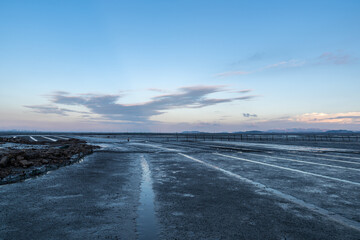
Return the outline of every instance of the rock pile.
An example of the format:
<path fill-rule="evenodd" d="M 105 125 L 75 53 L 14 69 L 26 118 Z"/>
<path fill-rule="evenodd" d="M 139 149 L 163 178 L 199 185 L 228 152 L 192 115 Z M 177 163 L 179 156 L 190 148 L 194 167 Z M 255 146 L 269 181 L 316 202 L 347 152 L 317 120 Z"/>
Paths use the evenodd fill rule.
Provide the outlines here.
<path fill-rule="evenodd" d="M 80 158 L 93 152 L 93 150 L 96 146 L 85 144 L 87 142 L 76 139 L 70 139 L 66 140 L 62 140 L 52 143 L 44 143 L 44 148 L 17 149 L 9 148 L 0 152 L 0 180 L 12 174 L 24 173 L 28 168 L 38 168 L 44 165 L 54 165 L 57 167 L 69 164 L 74 161 L 74 158 Z M 28 140 L 23 140 L 19 138 L 0 138 L 0 142 L 11 142 L 15 143 L 28 144 Z"/>
<path fill-rule="evenodd" d="M 38 144 L 40 143 L 30 141 L 30 140 L 25 139 L 21 138 L 9 137 L 0 137 L 0 143 L 14 143 L 31 144 Z"/>

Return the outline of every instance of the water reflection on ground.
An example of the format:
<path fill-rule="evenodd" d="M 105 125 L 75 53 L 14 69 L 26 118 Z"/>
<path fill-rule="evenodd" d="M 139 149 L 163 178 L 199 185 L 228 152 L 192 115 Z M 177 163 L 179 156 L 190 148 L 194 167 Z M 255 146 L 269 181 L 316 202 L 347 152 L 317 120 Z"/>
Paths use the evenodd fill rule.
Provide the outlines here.
<path fill-rule="evenodd" d="M 140 189 L 141 190 L 140 195 L 140 204 L 138 209 L 137 228 L 140 240 L 143 239 L 158 239 L 158 228 L 157 221 L 155 216 L 154 201 L 154 193 L 152 187 L 151 170 L 150 172 L 149 166 L 144 156 L 141 156 L 142 178 Z"/>

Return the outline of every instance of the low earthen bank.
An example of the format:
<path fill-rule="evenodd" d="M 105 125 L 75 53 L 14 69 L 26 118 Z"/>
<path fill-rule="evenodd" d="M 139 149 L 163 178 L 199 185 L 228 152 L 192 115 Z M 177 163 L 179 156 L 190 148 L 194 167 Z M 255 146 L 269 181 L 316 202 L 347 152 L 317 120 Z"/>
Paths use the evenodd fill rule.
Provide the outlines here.
<path fill-rule="evenodd" d="M 39 175 L 48 171 L 56 169 L 62 166 L 68 165 L 78 161 L 85 156 L 92 153 L 97 146 L 89 145 L 84 141 L 77 139 L 59 140 L 55 142 L 31 142 L 25 139 L 17 138 L 0 138 L 0 184 L 6 184 L 20 181 L 33 176 Z"/>

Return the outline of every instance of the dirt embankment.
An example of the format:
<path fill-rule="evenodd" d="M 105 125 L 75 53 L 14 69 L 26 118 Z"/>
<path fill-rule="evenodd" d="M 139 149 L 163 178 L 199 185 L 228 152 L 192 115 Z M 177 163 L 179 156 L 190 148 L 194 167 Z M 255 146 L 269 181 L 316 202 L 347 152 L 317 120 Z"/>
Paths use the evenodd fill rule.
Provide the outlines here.
<path fill-rule="evenodd" d="M 19 138 L 0 138 L 0 146 L 4 146 L 0 150 L 0 185 L 15 182 L 37 175 L 41 174 L 46 172 L 77 161 L 84 156 L 92 153 L 97 146 L 89 145 L 84 141 L 76 139 L 60 140 L 53 142 L 31 142 L 27 140 Z M 12 143 L 7 148 L 5 143 L 6 143 Z"/>

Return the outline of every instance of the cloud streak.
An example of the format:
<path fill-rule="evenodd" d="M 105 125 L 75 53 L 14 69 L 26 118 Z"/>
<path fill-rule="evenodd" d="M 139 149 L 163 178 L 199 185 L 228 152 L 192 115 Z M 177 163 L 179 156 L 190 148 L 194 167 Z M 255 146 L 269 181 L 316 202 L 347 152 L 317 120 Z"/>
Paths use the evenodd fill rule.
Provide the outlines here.
<path fill-rule="evenodd" d="M 58 107 L 53 105 L 37 105 L 29 106 L 25 105 L 24 107 L 31 109 L 35 112 L 40 113 L 51 114 L 55 114 L 63 116 L 68 116 L 68 113 L 84 113 L 86 114 L 87 112 L 76 111 L 74 110 L 63 108 Z"/>
<path fill-rule="evenodd" d="M 241 96 L 230 97 L 226 98 L 212 98 L 208 95 L 221 92 L 229 92 L 224 86 L 192 86 L 179 88 L 175 93 L 155 96 L 148 101 L 143 103 L 124 104 L 117 102 L 121 99 L 122 95 L 107 95 L 85 94 L 72 95 L 66 92 L 56 92 L 49 96 L 52 105 L 41 106 L 37 105 L 33 106 L 25 106 L 41 113 L 45 113 L 65 115 L 72 110 L 58 107 L 58 105 L 75 106 L 85 107 L 90 113 L 99 115 L 108 120 L 112 120 L 127 121 L 136 123 L 153 122 L 149 119 L 153 116 L 156 116 L 162 114 L 168 110 L 184 108 L 202 108 L 228 102 L 250 100 L 256 96 L 250 95 L 244 95 L 250 91 L 241 92 Z"/>
<path fill-rule="evenodd" d="M 325 52 L 320 55 L 321 56 L 305 59 L 294 59 L 281 61 L 270 64 L 263 66 L 251 71 L 239 70 L 231 71 L 215 74 L 215 77 L 220 77 L 220 78 L 236 76 L 247 75 L 268 70 L 275 69 L 295 68 L 305 66 L 329 65 L 343 65 L 350 64 L 356 62 L 357 58 L 353 56 L 339 52 L 336 53 L 332 52 Z"/>
<path fill-rule="evenodd" d="M 346 113 L 336 113 L 332 114 L 322 113 L 308 113 L 297 116 L 289 119 L 289 120 L 298 122 L 311 123 L 328 123 L 349 124 L 355 124 L 360 123 L 360 112 L 348 112 Z"/>
<path fill-rule="evenodd" d="M 252 73 L 253 72 L 245 71 L 228 71 L 230 72 L 225 72 L 216 74 L 215 77 L 226 77 L 240 75 L 247 75 Z"/>
<path fill-rule="evenodd" d="M 257 117 L 257 114 L 243 113 L 243 116 L 247 118 L 256 117 Z"/>
<path fill-rule="evenodd" d="M 325 52 L 319 56 L 319 62 L 325 64 L 330 64 L 341 65 L 348 64 L 352 63 L 356 61 L 356 58 L 352 56 L 347 54 L 339 53 Z"/>
<path fill-rule="evenodd" d="M 299 67 L 305 65 L 305 61 L 297 60 L 290 60 L 288 61 L 283 61 L 275 63 L 276 64 L 271 64 L 259 69 L 259 71 L 265 70 L 267 69 L 282 68 L 286 68 Z"/>
<path fill-rule="evenodd" d="M 248 93 L 252 91 L 252 89 L 243 89 L 245 90 L 234 91 L 235 93 L 239 93 L 244 94 Z"/>

